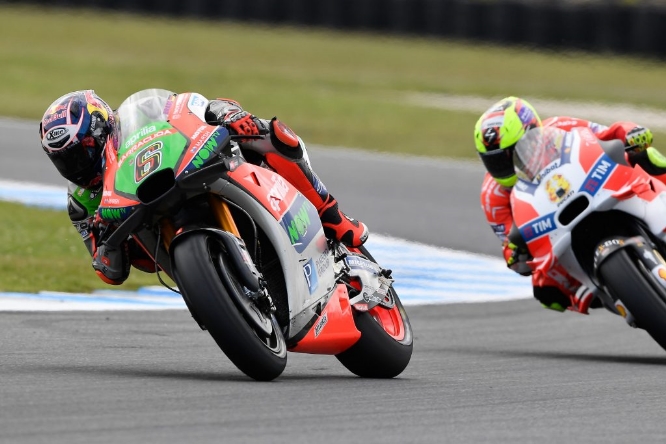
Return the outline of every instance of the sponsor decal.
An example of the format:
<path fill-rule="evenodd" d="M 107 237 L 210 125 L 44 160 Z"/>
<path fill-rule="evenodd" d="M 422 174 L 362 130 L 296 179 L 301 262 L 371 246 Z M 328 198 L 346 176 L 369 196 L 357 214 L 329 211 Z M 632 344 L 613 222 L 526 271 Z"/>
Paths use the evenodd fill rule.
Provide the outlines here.
<path fill-rule="evenodd" d="M 318 279 L 314 262 L 311 258 L 304 266 L 303 264 L 303 270 L 305 278 L 307 282 L 310 295 L 317 289 L 318 285 Z"/>
<path fill-rule="evenodd" d="M 522 106 L 520 110 L 518 112 L 518 116 L 521 121 L 524 125 L 526 125 L 533 121 L 535 119 L 532 110 L 526 106 Z"/>
<path fill-rule="evenodd" d="M 504 235 L 506 231 L 505 225 L 503 224 L 491 224 L 491 227 L 493 231 L 496 235 Z"/>
<path fill-rule="evenodd" d="M 46 139 L 50 141 L 54 141 L 60 138 L 68 133 L 68 129 L 66 128 L 60 127 L 56 127 L 48 132 L 46 135 Z"/>
<path fill-rule="evenodd" d="M 101 218 L 108 221 L 120 221 L 126 219 L 129 215 L 129 207 L 124 207 L 122 208 L 100 208 L 100 214 Z"/>
<path fill-rule="evenodd" d="M 127 158 L 134 153 L 137 149 L 146 144 L 157 138 L 168 135 L 174 134 L 175 130 L 168 129 L 164 129 L 153 133 L 148 135 L 143 139 L 139 141 L 128 150 L 124 153 L 123 153 L 118 162 L 118 169 L 122 165 Z M 154 126 L 144 128 L 137 134 L 143 133 L 145 129 L 147 134 L 151 131 L 150 130 L 145 128 L 151 128 L 155 130 Z M 127 146 L 129 141 L 124 144 Z M 131 138 L 134 139 L 134 136 Z"/>
<path fill-rule="evenodd" d="M 666 269 L 665 269 L 662 267 L 661 266 L 658 270 L 658 276 L 662 279 L 666 281 Z"/>
<path fill-rule="evenodd" d="M 327 323 L 328 321 L 327 311 L 325 311 L 319 319 L 315 325 L 314 329 L 314 333 L 315 339 L 319 335 Z"/>
<path fill-rule="evenodd" d="M 546 176 L 551 172 L 556 169 L 560 166 L 560 162 L 559 161 L 555 161 L 548 166 L 536 176 L 535 181 L 539 183 L 542 179 L 542 178 Z"/>
<path fill-rule="evenodd" d="M 548 196 L 551 202 L 556 203 L 561 203 L 565 198 L 570 196 L 570 185 L 566 178 L 560 174 L 556 174 L 551 178 L 547 181 L 545 185 Z"/>
<path fill-rule="evenodd" d="M 219 132 L 215 131 L 207 140 L 198 152 L 192 161 L 192 165 L 196 168 L 199 168 L 212 156 L 219 145 L 217 138 L 220 134 Z"/>
<path fill-rule="evenodd" d="M 617 165 L 605 154 L 600 157 L 587 176 L 579 191 L 588 193 L 590 196 L 594 197 Z"/>
<path fill-rule="evenodd" d="M 126 149 L 134 144 L 139 141 L 139 139 L 152 133 L 156 132 L 157 128 L 153 125 L 149 126 L 146 126 L 142 128 L 136 133 L 125 141 L 124 148 Z"/>
<path fill-rule="evenodd" d="M 521 226 L 519 230 L 523 238 L 527 242 L 540 237 L 556 229 L 557 227 L 554 218 L 555 212 L 549 214 L 531 221 Z"/>
<path fill-rule="evenodd" d="M 582 139 L 586 142 L 590 144 L 594 144 L 598 143 L 598 140 L 592 131 L 586 128 L 582 128 L 579 132 L 580 135 Z"/>
<path fill-rule="evenodd" d="M 206 105 L 206 101 L 203 97 L 203 96 L 196 94 L 192 94 L 188 105 L 190 108 L 193 107 L 203 107 Z"/>
<path fill-rule="evenodd" d="M 186 95 L 179 95 L 176 100 L 173 112 L 173 118 L 176 119 L 180 117 L 185 101 Z"/>
<path fill-rule="evenodd" d="M 280 210 L 280 202 L 282 202 L 288 191 L 288 186 L 285 181 L 282 177 L 276 174 L 272 174 L 271 179 L 274 183 L 267 195 L 267 198 L 270 203 L 272 209 L 279 213 Z"/>
<path fill-rule="evenodd" d="M 345 260 L 348 266 L 353 269 L 361 269 L 369 271 L 373 273 L 377 273 L 379 268 L 376 264 L 356 256 L 346 256 Z"/>
<path fill-rule="evenodd" d="M 319 231 L 318 226 L 312 227 L 312 222 L 320 219 L 315 208 L 303 195 L 298 194 L 288 211 L 282 217 L 280 224 L 287 234 L 292 245 L 298 253 L 302 253 L 314 238 Z M 282 200 L 288 191 L 287 186 L 282 177 L 275 175 L 276 181 L 268 196 L 271 203 L 272 208 L 279 212 L 279 204 Z"/>
<path fill-rule="evenodd" d="M 327 248 L 317 259 L 315 263 L 318 276 L 322 276 L 329 267 L 330 265 L 330 260 L 329 251 Z"/>
<path fill-rule="evenodd" d="M 66 118 L 67 117 L 67 113 L 66 109 L 61 111 L 53 114 L 43 121 L 43 126 L 45 126 L 57 120 Z"/>
<path fill-rule="evenodd" d="M 498 136 L 496 128 L 492 127 L 494 128 L 487 128 L 484 132 L 483 136 L 484 144 L 487 146 L 495 144 L 497 142 Z"/>

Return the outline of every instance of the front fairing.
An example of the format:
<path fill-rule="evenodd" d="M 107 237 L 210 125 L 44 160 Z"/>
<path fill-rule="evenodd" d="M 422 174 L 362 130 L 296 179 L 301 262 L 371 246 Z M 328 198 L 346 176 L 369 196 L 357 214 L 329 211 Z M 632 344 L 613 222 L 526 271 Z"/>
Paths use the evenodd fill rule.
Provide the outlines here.
<path fill-rule="evenodd" d="M 644 171 L 617 163 L 605 152 L 592 132 L 585 127 L 569 132 L 562 141 L 560 156 L 546 165 L 535 175 L 532 181 L 520 180 L 512 191 L 511 200 L 514 221 L 534 258 L 532 265 L 537 273 L 546 273 L 563 265 L 569 274 L 584 282 L 587 277 L 575 258 L 572 250 L 571 235 L 576 225 L 591 213 L 612 210 L 621 210 L 643 221 L 651 207 L 657 208 L 652 202 L 657 194 L 653 191 L 644 192 L 632 191 L 632 187 L 650 180 Z M 629 200 L 621 200 L 620 195 L 628 191 Z M 633 199 L 633 194 L 639 198 Z"/>
<path fill-rule="evenodd" d="M 140 203 L 137 193 L 142 184 L 157 173 L 172 174 L 175 182 L 201 168 L 221 153 L 229 140 L 229 133 L 224 127 L 209 125 L 202 119 L 207 101 L 203 96 L 191 93 L 177 95 L 167 90 L 152 89 L 138 92 L 125 100 L 117 111 L 118 130 L 111 143 L 107 146 L 103 196 L 100 211 L 101 217 L 110 222 L 122 221 L 129 216 Z"/>

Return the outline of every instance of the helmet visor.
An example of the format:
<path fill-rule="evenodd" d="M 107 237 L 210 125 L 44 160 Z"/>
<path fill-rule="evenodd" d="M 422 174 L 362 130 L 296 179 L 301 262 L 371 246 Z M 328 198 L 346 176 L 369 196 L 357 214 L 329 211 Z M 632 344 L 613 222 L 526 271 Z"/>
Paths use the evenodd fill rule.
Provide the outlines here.
<path fill-rule="evenodd" d="M 48 154 L 60 174 L 68 180 L 82 187 L 87 187 L 96 176 L 101 173 L 101 162 L 102 148 L 93 137 L 85 137 L 83 143 L 79 142 L 70 146 L 66 149 Z"/>
<path fill-rule="evenodd" d="M 482 161 L 486 169 L 491 176 L 496 179 L 505 179 L 509 178 L 515 174 L 513 159 L 513 148 L 508 148 L 504 149 L 497 149 L 489 151 L 485 153 L 479 153 Z"/>

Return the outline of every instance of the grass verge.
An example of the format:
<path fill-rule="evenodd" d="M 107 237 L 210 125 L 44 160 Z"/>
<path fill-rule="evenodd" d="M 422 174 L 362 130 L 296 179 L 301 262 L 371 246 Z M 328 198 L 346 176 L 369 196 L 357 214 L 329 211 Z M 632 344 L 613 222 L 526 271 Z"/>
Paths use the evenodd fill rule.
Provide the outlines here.
<path fill-rule="evenodd" d="M 132 290 L 142 286 L 159 284 L 156 276 L 133 269 L 128 280 L 121 286 L 114 287 L 104 283 L 97 276 L 91 266 L 91 258 L 76 230 L 72 225 L 66 212 L 33 208 L 14 203 L 0 202 L 0 224 L 3 228 L 0 233 L 0 291 L 35 292 L 45 289 L 52 291 L 81 292 L 89 292 L 95 289 L 111 289 Z"/>

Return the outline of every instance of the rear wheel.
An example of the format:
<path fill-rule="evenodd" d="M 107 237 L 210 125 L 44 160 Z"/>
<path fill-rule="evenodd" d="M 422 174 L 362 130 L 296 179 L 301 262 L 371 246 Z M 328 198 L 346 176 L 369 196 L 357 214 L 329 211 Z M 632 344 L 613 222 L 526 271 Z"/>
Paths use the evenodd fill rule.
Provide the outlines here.
<path fill-rule="evenodd" d="M 394 301 L 394 306 L 390 309 L 378 305 L 366 312 L 354 310 L 354 318 L 357 328 L 361 333 L 361 338 L 352 347 L 335 356 L 348 370 L 361 377 L 376 378 L 392 378 L 402 373 L 410 361 L 413 349 L 413 334 L 407 314 L 395 290 L 391 287 L 389 291 Z M 375 261 L 365 248 L 361 247 L 359 251 L 370 259 Z"/>
<path fill-rule="evenodd" d="M 637 259 L 626 249 L 622 249 L 615 252 L 600 265 L 599 272 L 608 290 L 612 296 L 620 300 L 627 308 L 636 320 L 637 327 L 644 329 L 662 348 L 666 349 L 666 290 L 657 280 L 641 261 Z"/>
<path fill-rule="evenodd" d="M 194 318 L 202 323 L 226 356 L 244 373 L 254 379 L 264 381 L 275 379 L 283 372 L 287 361 L 287 350 L 284 338 L 274 316 L 268 314 L 252 299 L 248 296 L 245 288 L 235 276 L 227 255 L 221 242 L 213 235 L 203 232 L 189 234 L 176 245 L 173 254 L 175 279 Z"/>

